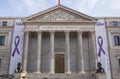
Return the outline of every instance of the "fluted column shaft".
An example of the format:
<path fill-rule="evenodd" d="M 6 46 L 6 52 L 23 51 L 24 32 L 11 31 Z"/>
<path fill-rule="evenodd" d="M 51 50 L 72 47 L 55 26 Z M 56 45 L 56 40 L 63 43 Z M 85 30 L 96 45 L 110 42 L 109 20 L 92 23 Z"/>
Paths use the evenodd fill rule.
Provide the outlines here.
<path fill-rule="evenodd" d="M 23 72 L 27 72 L 27 64 L 28 52 L 28 48 L 29 36 L 29 32 L 25 32 L 25 45 L 24 49 L 23 62 Z"/>
<path fill-rule="evenodd" d="M 78 61 L 79 59 L 78 63 L 79 73 L 84 73 L 84 65 L 83 52 L 83 45 L 82 36 L 82 32 L 78 32 Z"/>
<path fill-rule="evenodd" d="M 67 65 L 66 70 L 67 70 L 66 73 L 69 74 L 71 73 L 70 68 L 70 52 L 69 41 L 70 43 L 69 38 L 69 32 L 65 32 L 65 38 L 66 42 L 65 40 L 66 44 L 65 42 L 66 46 L 66 60 L 67 58 L 66 63 L 66 67 Z"/>
<path fill-rule="evenodd" d="M 37 73 L 41 73 L 41 69 L 40 71 L 41 65 L 41 45 L 42 37 L 42 33 L 40 32 L 38 32 L 38 46 L 37 59 Z"/>
<path fill-rule="evenodd" d="M 97 67 L 97 55 L 96 51 L 97 53 L 96 48 L 96 42 L 95 38 L 96 40 L 95 36 L 95 32 L 93 32 L 95 31 L 91 32 L 91 40 L 93 48 L 92 50 L 93 54 L 93 56 L 94 68 L 91 70 L 96 71 Z"/>
<path fill-rule="evenodd" d="M 51 58 L 50 69 L 50 73 L 54 73 L 55 72 L 54 61 L 55 61 L 54 58 L 55 60 L 54 55 L 54 32 L 50 32 L 50 48 Z"/>

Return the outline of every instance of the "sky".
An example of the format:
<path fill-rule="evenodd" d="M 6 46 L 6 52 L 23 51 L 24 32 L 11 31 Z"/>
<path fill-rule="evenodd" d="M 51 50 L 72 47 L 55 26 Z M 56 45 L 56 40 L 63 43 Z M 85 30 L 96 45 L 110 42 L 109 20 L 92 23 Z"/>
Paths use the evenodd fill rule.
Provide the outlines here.
<path fill-rule="evenodd" d="M 90 16 L 97 17 L 120 17 L 120 0 L 61 0 L 61 5 L 63 5 L 70 8 L 78 11 L 88 15 Z M 26 17 L 42 11 L 48 9 L 57 5 L 58 4 L 58 0 L 0 0 L 0 17 Z"/>

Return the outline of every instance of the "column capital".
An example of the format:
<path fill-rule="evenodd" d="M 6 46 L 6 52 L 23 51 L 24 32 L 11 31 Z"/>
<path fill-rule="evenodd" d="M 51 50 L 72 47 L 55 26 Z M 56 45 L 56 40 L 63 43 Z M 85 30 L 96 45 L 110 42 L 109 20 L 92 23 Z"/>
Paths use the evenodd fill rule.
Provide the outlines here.
<path fill-rule="evenodd" d="M 51 33 L 55 33 L 55 31 L 48 31 Z"/>
<path fill-rule="evenodd" d="M 68 30 L 63 31 L 66 33 L 70 33 L 70 31 Z"/>
<path fill-rule="evenodd" d="M 41 31 L 37 31 L 35 32 L 42 33 L 42 31 Z"/>
<path fill-rule="evenodd" d="M 77 32 L 82 34 L 84 32 L 82 31 L 77 31 Z"/>
<path fill-rule="evenodd" d="M 27 32 L 27 34 L 31 32 L 29 31 L 25 31 L 26 34 Z"/>
<path fill-rule="evenodd" d="M 95 31 L 91 31 L 89 32 L 90 36 L 95 36 L 96 32 Z"/>
<path fill-rule="evenodd" d="M 90 33 L 97 33 L 94 31 L 90 31 Z"/>
<path fill-rule="evenodd" d="M 38 34 L 42 34 L 42 31 L 37 31 Z"/>
<path fill-rule="evenodd" d="M 50 33 L 50 35 L 54 35 L 55 33 L 55 31 L 49 31 Z"/>

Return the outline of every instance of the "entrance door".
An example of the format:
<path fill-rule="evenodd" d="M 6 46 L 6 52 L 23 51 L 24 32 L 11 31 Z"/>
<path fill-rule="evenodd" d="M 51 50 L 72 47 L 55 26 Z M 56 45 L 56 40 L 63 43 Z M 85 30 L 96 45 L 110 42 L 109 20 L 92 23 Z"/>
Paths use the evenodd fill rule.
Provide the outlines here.
<path fill-rule="evenodd" d="M 64 54 L 55 54 L 55 73 L 64 73 Z"/>

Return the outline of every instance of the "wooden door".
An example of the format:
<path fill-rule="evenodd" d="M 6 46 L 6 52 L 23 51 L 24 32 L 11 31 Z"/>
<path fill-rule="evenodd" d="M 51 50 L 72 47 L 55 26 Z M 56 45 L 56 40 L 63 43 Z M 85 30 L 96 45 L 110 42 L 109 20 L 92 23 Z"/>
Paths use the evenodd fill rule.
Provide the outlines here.
<path fill-rule="evenodd" d="M 55 73 L 64 73 L 64 68 L 65 70 L 64 65 L 64 54 L 55 54 Z"/>

